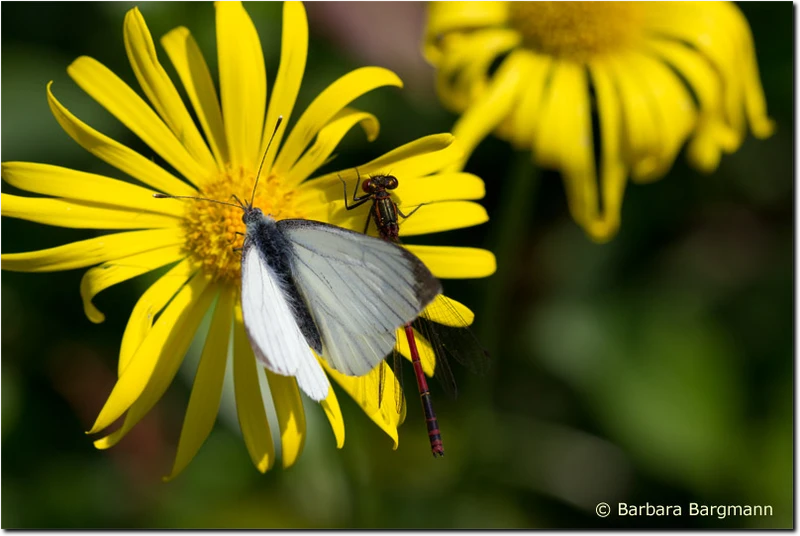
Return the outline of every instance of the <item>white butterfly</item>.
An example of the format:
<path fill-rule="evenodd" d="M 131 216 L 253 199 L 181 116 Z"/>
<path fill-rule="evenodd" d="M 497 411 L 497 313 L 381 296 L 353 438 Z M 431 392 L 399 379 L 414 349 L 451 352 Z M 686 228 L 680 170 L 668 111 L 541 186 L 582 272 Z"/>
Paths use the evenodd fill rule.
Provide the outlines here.
<path fill-rule="evenodd" d="M 416 318 L 441 291 L 441 285 L 420 260 L 406 250 L 392 243 L 320 222 L 305 220 L 275 220 L 257 208 L 246 206 L 243 218 L 247 229 L 242 255 L 242 307 L 246 330 L 257 358 L 272 372 L 296 378 L 300 388 L 314 400 L 321 401 L 328 395 L 329 382 L 312 349 L 325 359 L 332 368 L 344 374 L 358 376 L 365 374 L 377 366 L 394 348 L 396 330 Z"/>
<path fill-rule="evenodd" d="M 245 327 L 256 357 L 273 373 L 296 377 L 299 387 L 316 402 L 328 396 L 329 382 L 312 349 L 336 371 L 353 376 L 363 375 L 375 368 L 394 347 L 396 330 L 418 317 L 423 310 L 442 290 L 439 282 L 417 257 L 395 244 L 320 222 L 299 219 L 277 221 L 252 205 L 266 155 L 282 120 L 282 115 L 278 120 L 258 170 L 250 201 L 247 205 L 236 199 L 238 204 L 189 196 L 173 196 L 157 193 L 153 197 L 202 200 L 241 207 L 247 230 L 242 253 L 242 307 Z"/>

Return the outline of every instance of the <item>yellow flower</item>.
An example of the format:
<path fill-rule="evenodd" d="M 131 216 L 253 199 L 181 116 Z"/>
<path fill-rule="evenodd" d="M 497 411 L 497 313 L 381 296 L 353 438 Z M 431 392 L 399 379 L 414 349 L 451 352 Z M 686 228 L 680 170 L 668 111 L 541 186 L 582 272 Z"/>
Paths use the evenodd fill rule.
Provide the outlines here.
<path fill-rule="evenodd" d="M 426 57 L 437 69 L 437 88 L 442 101 L 455 112 L 464 112 L 453 131 L 466 150 L 466 158 L 455 167 L 459 169 L 477 144 L 492 131 L 521 149 L 531 149 L 536 164 L 561 171 L 572 216 L 596 241 L 608 240 L 618 230 L 623 193 L 628 175 L 636 182 L 652 181 L 664 175 L 687 139 L 690 163 L 707 172 L 717 168 L 721 152 L 735 152 L 746 134 L 747 122 L 756 138 L 770 136 L 774 126 L 768 118 L 750 31 L 744 16 L 734 4 L 723 2 L 434 2 L 430 4 L 424 49 Z M 598 171 L 594 152 L 599 143 Z M 599 133 L 593 141 L 593 128 Z"/>
<path fill-rule="evenodd" d="M 129 10 L 124 23 L 124 43 L 136 77 L 151 106 L 112 72 L 91 57 L 79 57 L 67 70 L 76 83 L 138 136 L 171 167 L 162 167 L 88 126 L 67 110 L 47 87 L 47 99 L 58 122 L 81 146 L 145 186 L 42 163 L 8 162 L 2 165 L 2 179 L 19 188 L 50 197 L 24 197 L 2 194 L 3 215 L 62 227 L 127 230 L 40 251 L 2 255 L 3 270 L 45 272 L 94 266 L 85 273 L 80 288 L 87 317 L 101 323 L 105 316 L 92 304 L 92 298 L 106 288 L 158 268 L 173 266 L 141 296 L 131 315 L 122 339 L 117 383 L 89 433 L 102 432 L 124 415 L 122 427 L 94 442 L 101 449 L 113 446 L 151 409 L 171 383 L 204 315 L 214 309 L 192 390 L 171 476 L 185 468 L 210 432 L 219 408 L 230 338 L 233 342 L 233 370 L 236 404 L 241 431 L 252 461 L 262 473 L 274 464 L 275 450 L 267 421 L 261 385 L 266 385 L 278 419 L 283 467 L 289 467 L 301 453 L 305 436 L 305 416 L 295 378 L 276 375 L 258 366 L 244 331 L 239 297 L 241 256 L 232 250 L 241 245 L 244 228 L 239 209 L 211 203 L 153 198 L 153 189 L 172 195 L 191 195 L 227 201 L 233 194 L 247 200 L 254 184 L 257 167 L 280 114 L 284 117 L 265 162 L 254 204 L 277 218 L 309 218 L 362 231 L 366 212 L 344 210 L 342 187 L 336 173 L 306 181 L 329 158 L 343 136 L 358 123 L 373 141 L 380 125 L 373 115 L 346 106 L 356 98 L 380 86 L 401 86 L 401 81 L 390 71 L 374 67 L 355 70 L 335 81 L 314 100 L 283 139 L 305 70 L 308 41 L 307 15 L 301 3 L 285 3 L 280 67 L 268 102 L 264 60 L 255 27 L 240 2 L 216 4 L 220 100 L 201 52 L 188 30 L 179 26 L 160 40 L 180 78 L 200 127 L 196 123 L 158 59 L 152 39 L 139 9 Z M 484 196 L 483 181 L 465 173 L 438 173 L 460 155 L 450 134 L 428 136 L 399 148 L 359 168 L 362 175 L 390 170 L 402 180 L 398 193 L 403 205 L 434 201 L 401 227 L 406 236 L 480 224 L 488 219 L 485 210 L 471 200 Z M 465 248 L 408 246 L 438 277 L 482 277 L 494 272 L 494 257 L 487 251 Z M 377 405 L 379 370 L 361 378 L 347 377 L 328 370 L 330 375 L 397 444 L 398 416 L 392 404 Z M 338 447 L 343 446 L 345 425 L 332 388 L 322 405 L 332 427 Z M 354 170 L 340 172 L 344 179 L 355 179 Z M 434 364 L 429 358 L 425 369 L 432 375 Z"/>

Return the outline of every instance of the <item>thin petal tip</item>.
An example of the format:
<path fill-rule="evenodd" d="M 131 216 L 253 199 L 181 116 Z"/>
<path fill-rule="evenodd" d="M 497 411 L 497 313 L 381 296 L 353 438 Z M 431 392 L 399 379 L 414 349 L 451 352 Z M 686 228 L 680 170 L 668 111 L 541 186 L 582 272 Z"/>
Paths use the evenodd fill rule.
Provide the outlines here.
<path fill-rule="evenodd" d="M 752 130 L 755 137 L 759 139 L 764 139 L 769 137 L 773 135 L 776 128 L 776 124 L 774 120 L 767 118 L 765 118 L 752 125 Z"/>
<path fill-rule="evenodd" d="M 91 305 L 84 307 L 84 311 L 87 317 L 92 323 L 99 324 L 104 322 L 106 318 L 104 314 L 95 307 Z"/>
<path fill-rule="evenodd" d="M 263 474 L 268 471 L 272 464 L 269 455 L 264 455 L 255 465 L 256 469 Z"/>
<path fill-rule="evenodd" d="M 188 28 L 184 26 L 179 26 L 174 28 L 165 34 L 161 39 L 162 44 L 166 40 L 173 38 L 181 38 L 185 37 L 191 33 Z"/>
<path fill-rule="evenodd" d="M 93 442 L 93 445 L 96 449 L 101 450 L 105 450 L 109 448 L 114 445 L 109 440 L 108 442 L 108 438 L 102 438 Z M 88 434 L 91 432 L 85 432 Z"/>

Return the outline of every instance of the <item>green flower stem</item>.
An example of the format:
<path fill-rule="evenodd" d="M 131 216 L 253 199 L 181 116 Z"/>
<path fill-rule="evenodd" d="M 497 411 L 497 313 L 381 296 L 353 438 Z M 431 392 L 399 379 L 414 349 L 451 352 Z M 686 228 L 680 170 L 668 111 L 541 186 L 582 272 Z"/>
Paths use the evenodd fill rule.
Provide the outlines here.
<path fill-rule="evenodd" d="M 514 267 L 517 263 L 521 254 L 521 247 L 527 235 L 526 230 L 535 202 L 535 198 L 540 179 L 538 169 L 532 164 L 530 152 L 518 152 L 515 156 L 506 181 L 503 185 L 498 217 L 494 220 L 493 231 L 490 237 L 490 243 L 496 245 L 495 250 L 497 269 L 495 273 L 489 280 L 487 287 L 487 294 L 480 317 L 482 322 L 481 337 L 482 344 L 494 358 L 499 355 L 501 336 L 509 314 L 513 310 L 515 301 L 510 295 L 513 284 Z"/>

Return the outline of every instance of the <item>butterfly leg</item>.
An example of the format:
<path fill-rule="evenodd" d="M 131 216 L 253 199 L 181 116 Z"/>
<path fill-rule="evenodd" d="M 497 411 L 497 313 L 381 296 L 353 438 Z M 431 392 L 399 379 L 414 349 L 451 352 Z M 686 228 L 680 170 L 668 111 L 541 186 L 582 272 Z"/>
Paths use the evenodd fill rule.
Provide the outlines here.
<path fill-rule="evenodd" d="M 246 236 L 245 233 L 240 232 L 236 231 L 234 231 L 234 234 L 237 236 Z M 236 242 L 236 238 L 233 239 L 235 240 L 230 241 L 231 244 Z"/>

